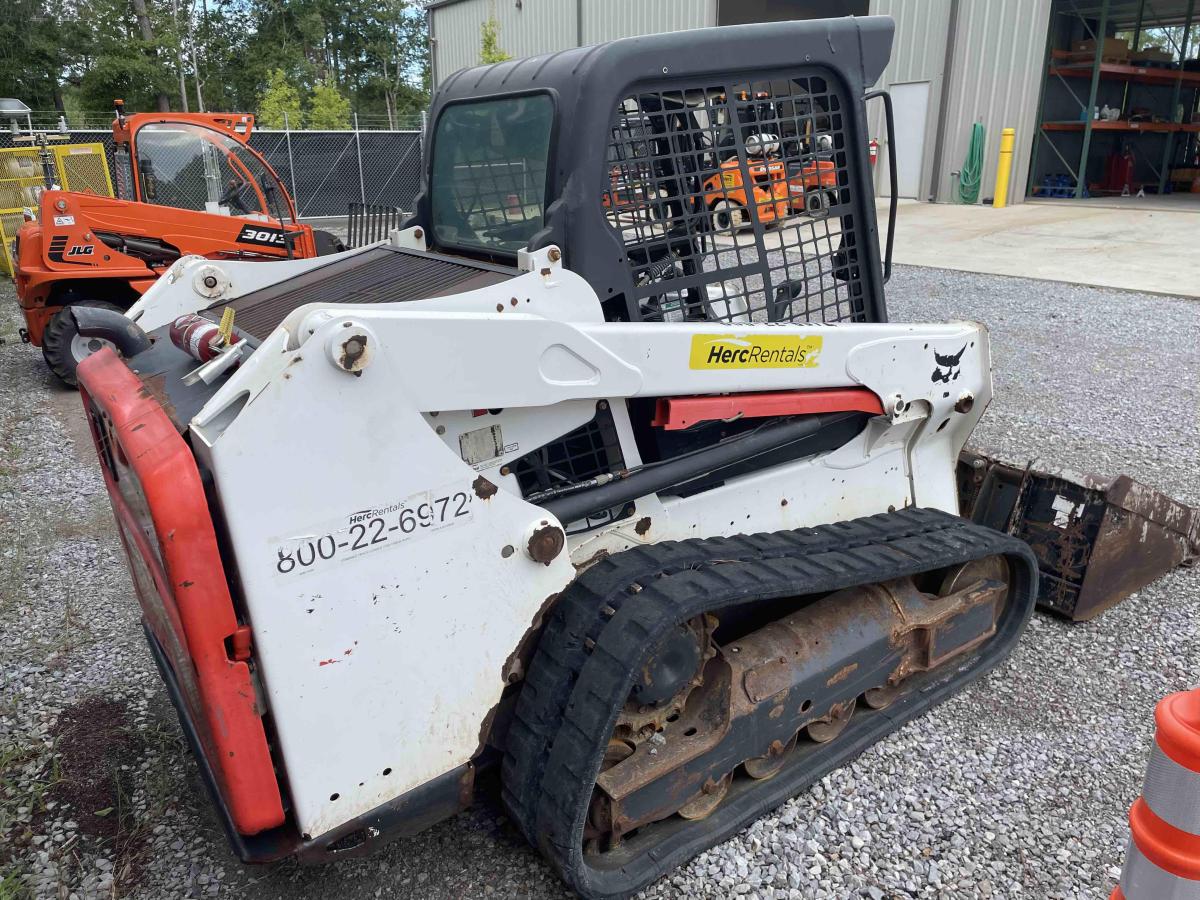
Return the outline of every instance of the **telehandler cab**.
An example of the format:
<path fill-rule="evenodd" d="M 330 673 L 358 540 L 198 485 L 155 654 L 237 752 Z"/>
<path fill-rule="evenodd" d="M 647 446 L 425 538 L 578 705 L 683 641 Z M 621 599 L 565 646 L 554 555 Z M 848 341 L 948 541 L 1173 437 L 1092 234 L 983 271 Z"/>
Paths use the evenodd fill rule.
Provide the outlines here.
<path fill-rule="evenodd" d="M 21 336 L 42 350 L 48 366 L 64 383 L 75 385 L 77 362 L 103 344 L 101 337 L 80 338 L 67 308 L 76 305 L 120 311 L 126 310 L 181 256 L 191 254 L 217 259 L 305 259 L 345 249 L 334 235 L 297 222 L 293 201 L 272 167 L 248 143 L 254 123 L 253 115 L 216 113 L 125 113 L 123 103 L 117 100 L 113 125 L 115 198 L 56 189 L 51 164 L 36 216 L 30 211 L 15 239 L 14 263 L 17 297 L 26 321 Z"/>
<path fill-rule="evenodd" d="M 443 81 L 432 104 L 423 189 L 407 227 L 382 244 L 154 326 L 84 307 L 73 312 L 79 331 L 114 343 L 79 365 L 80 387 L 141 604 L 147 638 L 234 848 L 244 861 L 337 859 L 427 827 L 469 805 L 480 768 L 498 764 L 504 801 L 518 826 L 576 892 L 589 897 L 626 896 L 741 828 L 982 674 L 1014 647 L 1036 600 L 1037 563 L 1024 542 L 958 517 L 955 461 L 992 396 L 988 331 L 978 323 L 888 324 L 863 99 L 889 58 L 892 20 L 870 17 L 729 27 L 636 38 L 460 71 Z M 743 228 L 715 214 L 705 184 L 732 157 L 749 184 L 758 134 L 774 135 L 785 167 L 824 153 L 837 175 L 827 216 L 793 215 L 767 225 L 751 207 Z M 748 129 L 731 99 L 742 95 L 772 97 Z"/>

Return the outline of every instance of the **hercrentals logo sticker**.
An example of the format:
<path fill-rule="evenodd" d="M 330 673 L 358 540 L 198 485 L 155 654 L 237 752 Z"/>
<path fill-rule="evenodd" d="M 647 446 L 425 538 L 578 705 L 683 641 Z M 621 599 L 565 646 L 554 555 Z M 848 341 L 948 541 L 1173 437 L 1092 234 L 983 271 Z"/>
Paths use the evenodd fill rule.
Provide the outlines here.
<path fill-rule="evenodd" d="M 729 370 L 764 368 L 816 368 L 824 339 L 820 336 L 799 336 L 776 334 L 737 335 L 733 334 L 699 334 L 692 337 L 690 360 L 690 369 L 706 369 Z"/>

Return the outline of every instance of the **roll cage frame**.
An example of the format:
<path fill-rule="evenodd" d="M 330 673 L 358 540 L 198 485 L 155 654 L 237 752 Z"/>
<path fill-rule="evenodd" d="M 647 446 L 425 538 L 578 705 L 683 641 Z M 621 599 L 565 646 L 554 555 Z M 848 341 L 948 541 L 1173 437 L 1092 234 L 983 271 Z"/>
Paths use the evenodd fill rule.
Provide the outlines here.
<path fill-rule="evenodd" d="M 430 183 L 442 113 L 453 104 L 494 100 L 542 92 L 553 98 L 555 117 L 548 156 L 544 217 L 527 242 L 530 250 L 558 245 L 569 268 L 585 278 L 603 301 L 607 319 L 647 320 L 645 300 L 645 270 L 664 264 L 623 241 L 601 201 L 611 190 L 609 155 L 615 113 L 631 96 L 686 96 L 722 83 L 764 83 L 818 79 L 841 98 L 839 117 L 842 138 L 844 205 L 837 210 L 845 246 L 833 265 L 855 293 L 851 320 L 881 322 L 887 319 L 883 287 L 886 279 L 875 212 L 865 100 L 888 58 L 895 25 L 889 17 L 849 17 L 833 20 L 788 22 L 637 37 L 535 57 L 460 70 L 446 79 L 433 97 L 428 151 L 414 211 L 407 225 L 424 227 L 434 250 L 512 265 L 516 253 L 439 242 L 434 225 Z M 742 167 L 746 167 L 745 136 L 753 120 L 722 125 L 734 137 Z M 670 256 L 672 241 L 702 241 L 705 228 L 658 241 Z M 696 175 L 684 163 L 676 174 L 677 183 Z M 706 276 L 683 272 L 679 284 Z M 746 108 L 762 105 L 753 96 Z"/>

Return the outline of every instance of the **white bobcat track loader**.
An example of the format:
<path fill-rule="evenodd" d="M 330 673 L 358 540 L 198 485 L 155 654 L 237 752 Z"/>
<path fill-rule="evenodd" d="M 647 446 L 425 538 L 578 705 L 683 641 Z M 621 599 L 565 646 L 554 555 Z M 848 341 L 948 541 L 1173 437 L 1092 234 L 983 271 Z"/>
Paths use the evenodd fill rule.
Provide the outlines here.
<path fill-rule="evenodd" d="M 424 190 L 412 219 L 395 239 L 230 298 L 150 334 L 124 320 L 81 309 L 78 326 L 115 344 L 81 364 L 79 380 L 156 659 L 236 852 L 245 861 L 338 859 L 423 828 L 469 805 L 477 772 L 496 764 L 511 816 L 575 890 L 589 897 L 625 896 L 740 828 L 995 664 L 1015 644 L 1036 600 L 1036 562 L 1023 542 L 957 517 L 956 459 L 992 395 L 988 335 L 980 324 L 887 324 L 862 99 L 888 59 L 890 19 L 846 19 L 705 30 L 633 39 L 464 71 L 446 80 L 434 100 Z M 820 154 L 836 164 L 838 197 L 822 215 L 750 207 L 736 230 L 704 184 L 736 158 L 744 184 L 773 176 L 745 151 L 766 133 L 778 142 L 783 174 Z"/>

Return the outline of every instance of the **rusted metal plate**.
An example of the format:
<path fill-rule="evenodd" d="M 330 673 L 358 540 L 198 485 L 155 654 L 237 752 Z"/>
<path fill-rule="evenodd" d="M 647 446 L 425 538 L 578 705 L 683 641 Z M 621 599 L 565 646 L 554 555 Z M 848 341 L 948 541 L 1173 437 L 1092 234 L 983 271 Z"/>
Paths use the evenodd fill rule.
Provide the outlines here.
<path fill-rule="evenodd" d="M 964 516 L 1027 541 L 1038 558 L 1040 571 L 1039 606 L 1077 621 L 1090 619 L 1179 565 L 1200 558 L 1200 509 L 1189 507 L 1125 475 L 1110 478 L 1041 465 L 1035 460 L 1021 467 L 969 450 L 962 453 L 958 466 L 961 511 Z"/>

